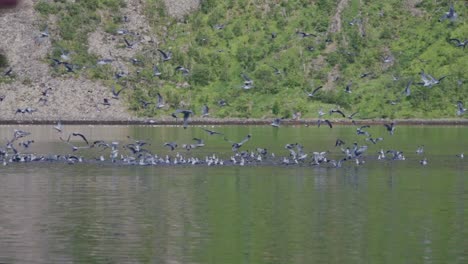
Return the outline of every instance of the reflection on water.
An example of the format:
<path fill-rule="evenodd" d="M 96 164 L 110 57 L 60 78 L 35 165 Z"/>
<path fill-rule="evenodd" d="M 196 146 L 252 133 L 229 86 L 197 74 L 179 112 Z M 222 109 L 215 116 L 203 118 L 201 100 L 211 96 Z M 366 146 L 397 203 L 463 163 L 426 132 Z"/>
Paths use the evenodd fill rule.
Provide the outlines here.
<path fill-rule="evenodd" d="M 468 211 L 468 178 L 466 160 L 455 159 L 452 154 L 466 149 L 468 143 L 460 139 L 467 128 L 403 128 L 406 133 L 417 135 L 417 140 L 404 136 L 386 139 L 387 146 L 403 141 L 397 147 L 406 150 L 411 159 L 404 163 L 383 163 L 371 162 L 363 166 L 349 166 L 339 169 L 316 167 L 176 167 L 148 167 L 48 164 L 13 164 L 0 168 L 0 263 L 272 263 L 466 263 L 468 258 L 468 229 L 466 222 Z M 350 128 L 338 128 L 329 136 L 324 132 L 303 128 L 286 128 L 273 133 L 270 127 L 217 128 L 232 137 L 242 138 L 247 133 L 262 134 L 257 143 L 268 147 L 274 136 L 278 145 L 298 140 L 311 150 L 330 148 L 337 136 L 345 138 Z M 167 128 L 125 127 L 70 127 L 70 131 L 81 131 L 93 139 L 106 139 L 125 140 L 127 135 L 152 140 L 154 149 L 163 151 L 160 142 L 199 136 L 199 131 Z M 32 150 L 42 152 L 68 151 L 57 139 L 56 133 L 44 127 L 22 127 L 33 132 L 37 143 Z M 423 167 L 409 154 L 420 143 L 416 140 L 426 141 L 426 149 L 430 165 Z M 213 150 L 229 151 L 224 142 L 213 139 Z M 0 137 L 10 137 L 13 127 L 2 127 Z M 281 147 L 270 146 L 279 155 L 286 151 Z M 448 140 L 432 140 L 440 137 Z"/>

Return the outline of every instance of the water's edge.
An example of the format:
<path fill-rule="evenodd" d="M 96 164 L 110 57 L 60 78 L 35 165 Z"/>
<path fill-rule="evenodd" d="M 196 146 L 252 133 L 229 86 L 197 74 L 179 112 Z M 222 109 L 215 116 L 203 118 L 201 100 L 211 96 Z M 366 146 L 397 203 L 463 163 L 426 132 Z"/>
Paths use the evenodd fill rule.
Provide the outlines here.
<path fill-rule="evenodd" d="M 362 125 L 383 124 L 393 122 L 403 125 L 439 125 L 462 126 L 468 126 L 468 119 L 367 119 L 355 121 L 346 119 L 329 120 L 335 125 L 345 125 L 358 124 Z M 77 120 L 60 120 L 63 124 L 86 125 L 178 125 L 182 124 L 182 119 L 151 119 L 112 120 L 97 120 L 93 119 Z M 230 118 L 226 119 L 206 118 L 196 118 L 190 120 L 190 124 L 197 125 L 269 125 L 273 119 L 244 119 Z M 12 125 L 16 124 L 39 125 L 57 124 L 58 120 L 29 119 L 21 120 L 15 119 L 17 120 L 0 120 L 0 125 Z M 318 120 L 316 119 L 305 119 L 301 120 L 282 120 L 281 125 L 316 125 Z"/>

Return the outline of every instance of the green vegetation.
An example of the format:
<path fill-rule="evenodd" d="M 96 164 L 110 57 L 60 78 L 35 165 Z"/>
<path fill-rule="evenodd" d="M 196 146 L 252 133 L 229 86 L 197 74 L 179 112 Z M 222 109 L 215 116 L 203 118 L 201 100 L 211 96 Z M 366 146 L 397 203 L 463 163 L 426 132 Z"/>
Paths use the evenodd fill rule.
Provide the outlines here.
<path fill-rule="evenodd" d="M 132 74 L 118 81 L 117 87 L 129 86 L 135 89 L 126 91 L 130 109 L 143 116 L 167 115 L 177 107 L 191 108 L 199 115 L 203 103 L 210 107 L 213 117 L 290 117 L 293 112 L 300 111 L 303 117 L 316 117 L 318 108 L 339 107 L 349 112 L 359 111 L 359 118 L 438 118 L 455 116 L 455 101 L 468 99 L 468 58 L 467 51 L 449 42 L 450 38 L 464 39 L 468 37 L 467 13 L 461 2 L 455 2 L 458 21 L 437 21 L 448 9 L 449 1 L 434 2 L 426 1 L 410 8 L 398 0 L 350 0 L 341 14 L 341 29 L 334 32 L 330 30 L 339 0 L 318 0 L 314 2 L 301 0 L 279 1 L 265 0 L 203 1 L 199 11 L 180 20 L 167 16 L 161 0 L 146 0 L 145 14 L 153 32 L 159 41 L 159 48 L 173 53 L 173 59 L 163 63 L 154 46 L 145 46 L 136 57 L 143 63 L 136 65 L 124 61 Z M 121 0 L 95 0 L 91 1 L 63 2 L 40 2 L 35 6 L 42 15 L 57 14 L 60 34 L 54 41 L 53 59 L 60 55 L 61 49 L 73 51 L 73 62 L 86 67 L 80 74 L 105 81 L 110 86 L 114 84 L 113 71 L 110 67 L 93 67 L 98 57 L 88 53 L 86 36 L 99 26 L 110 33 L 124 26 L 119 9 L 125 5 Z M 441 83 L 430 88 L 417 85 L 421 69 L 437 78 L 448 75 Z M 170 109 L 156 110 L 153 106 L 143 110 L 139 100 L 157 102 L 156 92 L 163 94 Z M 254 89 L 242 90 L 242 73 L 246 73 L 254 82 Z M 312 99 L 308 98 L 306 93 L 319 85 L 326 86 Z M 409 80 L 413 80 L 412 93 L 408 98 L 402 93 Z M 173 69 L 180 65 L 190 69 L 190 74 L 185 76 Z M 163 74 L 159 77 L 153 76 L 152 68 L 156 63 Z M 352 81 L 352 94 L 346 94 L 343 88 Z M 299 31 L 316 34 L 317 37 L 300 37 Z M 121 39 L 117 38 L 115 46 L 125 48 Z M 216 103 L 225 99 L 229 105 L 221 107 Z M 371 73 L 368 77 L 360 78 L 362 73 Z M 276 75 L 274 66 L 282 73 Z M 223 29 L 217 29 L 214 25 L 221 25 Z"/>

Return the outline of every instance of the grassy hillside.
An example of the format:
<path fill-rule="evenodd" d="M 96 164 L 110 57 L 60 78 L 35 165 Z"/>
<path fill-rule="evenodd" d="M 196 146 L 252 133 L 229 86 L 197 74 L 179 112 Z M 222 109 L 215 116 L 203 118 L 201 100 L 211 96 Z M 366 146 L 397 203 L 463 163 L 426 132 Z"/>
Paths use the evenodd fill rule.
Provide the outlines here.
<path fill-rule="evenodd" d="M 300 111 L 303 117 L 316 117 L 318 109 L 342 108 L 345 112 L 359 111 L 359 118 L 438 118 L 455 117 L 457 99 L 468 105 L 468 50 L 457 46 L 448 39 L 455 38 L 462 40 L 468 38 L 467 7 L 463 1 L 455 1 L 454 6 L 458 16 L 456 21 L 438 21 L 449 9 L 450 1 L 423 1 L 416 5 L 400 0 L 323 0 L 309 1 L 301 0 L 279 1 L 269 0 L 203 1 L 199 11 L 179 20 L 166 16 L 162 0 L 145 0 L 144 14 L 157 41 L 152 44 L 142 45 L 134 57 L 138 62 L 120 59 L 130 74 L 118 79 L 113 76 L 118 69 L 110 65 L 95 67 L 99 56 L 88 50 L 88 34 L 99 28 L 115 36 L 111 46 L 117 49 L 128 50 L 122 36 L 116 33 L 117 29 L 125 29 L 128 24 L 120 11 L 126 6 L 124 0 L 87 0 L 74 3 L 63 1 L 37 3 L 36 8 L 46 21 L 53 15 L 57 22 L 50 58 L 59 58 L 62 50 L 70 51 L 71 61 L 77 65 L 75 73 L 69 73 L 62 68 L 53 68 L 56 75 L 72 76 L 77 74 L 104 81 L 110 87 L 129 88 L 122 93 L 132 111 L 142 116 L 166 116 L 178 108 L 189 108 L 200 114 L 202 104 L 209 105 L 212 117 L 291 117 L 292 113 Z M 437 78 L 448 75 L 441 83 L 430 88 L 418 85 L 421 69 Z M 156 103 L 158 91 L 165 98 L 167 106 L 161 110 L 152 106 L 144 108 L 140 100 Z M 243 90 L 243 72 L 255 82 L 251 90 Z M 174 53 L 172 59 L 163 62 L 157 48 Z M 325 86 L 312 99 L 306 95 L 317 86 Z M 410 97 L 403 94 L 406 84 L 413 79 Z M 131 42 L 141 40 L 137 32 L 125 36 Z M 189 70 L 187 76 L 174 69 L 181 65 Z M 152 65 L 157 65 L 162 74 L 154 77 Z M 345 93 L 344 87 L 351 82 L 352 93 Z M 304 32 L 316 35 L 303 37 L 296 32 Z M 227 106 L 219 106 L 219 100 L 227 101 Z"/>

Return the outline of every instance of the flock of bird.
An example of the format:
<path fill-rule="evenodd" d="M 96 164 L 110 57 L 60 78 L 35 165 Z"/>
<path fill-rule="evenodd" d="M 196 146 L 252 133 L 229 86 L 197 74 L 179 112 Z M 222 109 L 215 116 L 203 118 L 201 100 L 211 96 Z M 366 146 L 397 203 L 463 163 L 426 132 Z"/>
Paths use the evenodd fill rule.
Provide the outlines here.
<path fill-rule="evenodd" d="M 30 151 L 35 142 L 30 132 L 15 129 L 11 138 L 6 140 L 6 144 L 0 148 L 0 161 L 5 166 L 11 163 L 46 162 L 59 162 L 71 164 L 82 163 L 94 163 L 143 166 L 166 165 L 245 166 L 268 165 L 291 166 L 316 166 L 336 168 L 342 167 L 346 163 L 351 163 L 361 167 L 367 160 L 378 160 L 401 161 L 406 160 L 405 153 L 401 150 L 380 148 L 375 154 L 369 153 L 369 146 L 365 144 L 359 144 L 358 141 L 368 142 L 374 146 L 378 146 L 384 137 L 373 137 L 368 131 L 370 125 L 360 125 L 355 122 L 357 138 L 363 138 L 348 145 L 343 139 L 337 138 L 334 145 L 329 147 L 333 150 L 324 150 L 306 151 L 300 143 L 289 143 L 284 146 L 284 150 L 277 153 L 270 152 L 266 146 L 254 146 L 251 133 L 239 140 L 230 140 L 223 133 L 201 127 L 206 134 L 205 138 L 193 138 L 193 142 L 182 144 L 176 141 L 166 142 L 158 146 L 164 153 L 158 155 L 150 149 L 151 142 L 146 140 L 134 139 L 128 136 L 126 141 L 119 141 L 89 140 L 87 136 L 79 132 L 65 133 L 63 124 L 59 121 L 53 128 L 58 135 L 59 142 L 71 150 L 68 154 L 39 154 Z M 206 155 L 206 150 L 198 151 L 206 146 L 205 139 L 210 142 L 213 137 L 218 137 L 227 142 L 225 146 L 230 146 L 230 151 Z M 418 161 L 423 166 L 428 165 L 428 160 L 424 155 L 424 144 L 417 147 L 415 153 L 422 158 Z M 396 123 L 383 124 L 389 136 L 394 136 L 396 129 Z M 280 126 L 278 120 L 270 124 L 277 130 Z M 453 154 L 460 159 L 464 159 L 464 153 Z M 334 110 L 328 113 L 333 114 Z"/>
<path fill-rule="evenodd" d="M 209 136 L 220 136 L 231 146 L 232 155 L 225 157 L 215 154 L 206 155 L 202 158 L 195 155 L 198 149 L 205 147 L 205 140 L 201 138 L 193 138 L 193 142 L 182 144 L 175 141 L 164 143 L 161 147 L 174 154 L 157 155 L 148 148 L 150 142 L 128 138 L 128 142 L 112 141 L 108 142 L 101 140 L 91 141 L 83 134 L 79 132 L 72 132 L 65 137 L 62 122 L 58 122 L 53 128 L 57 131 L 60 142 L 70 147 L 73 153 L 64 155 L 53 154 L 41 155 L 29 152 L 30 148 L 35 142 L 31 137 L 31 133 L 15 129 L 13 135 L 0 150 L 0 160 L 4 165 L 17 162 L 61 161 L 71 164 L 86 162 L 109 162 L 113 164 L 144 165 L 164 165 L 189 164 L 194 165 L 201 164 L 210 166 L 219 165 L 256 165 L 263 164 L 286 165 L 304 165 L 336 167 L 341 167 L 346 162 L 352 161 L 358 165 L 364 165 L 366 158 L 372 158 L 372 154 L 368 154 L 368 145 L 355 143 L 347 145 L 343 139 L 336 139 L 335 147 L 338 151 L 317 151 L 307 152 L 300 143 L 289 143 L 284 146 L 284 155 L 276 155 L 263 146 L 254 147 L 249 143 L 253 136 L 249 134 L 240 140 L 231 140 L 227 138 L 220 132 L 202 128 Z M 356 112 L 346 115 L 341 109 L 330 109 L 327 114 L 321 108 L 318 112 L 317 127 L 324 125 L 333 128 L 332 119 L 325 116 L 339 115 L 343 118 L 351 120 L 356 127 L 356 135 L 363 137 L 365 141 L 375 146 L 385 139 L 382 137 L 373 137 L 368 131 L 369 125 L 360 125 L 353 119 L 360 113 Z M 62 50 L 61 59 L 52 59 L 52 67 L 63 67 L 68 72 L 75 72 L 79 67 L 70 62 L 70 53 Z M 376 160 L 406 160 L 403 151 L 392 149 L 388 150 L 380 149 L 375 155 Z M 421 82 L 415 83 L 424 87 L 431 87 L 439 84 L 448 76 L 434 77 L 421 69 L 420 76 Z M 170 115 L 177 120 L 182 117 L 183 128 L 186 129 L 195 111 L 190 109 L 177 109 Z M 111 99 L 118 100 L 119 96 L 127 87 L 118 90 L 113 86 L 110 96 L 102 99 L 95 107 L 99 110 L 100 106 L 111 107 Z M 153 104 L 157 110 L 167 106 L 162 94 L 157 92 L 157 102 L 140 100 L 141 107 L 146 108 Z M 130 31 L 119 29 L 117 34 L 122 36 L 126 48 L 133 49 L 139 42 L 129 40 Z M 239 87 L 246 90 L 255 89 L 255 81 L 245 73 L 241 73 L 243 82 Z M 439 20 L 456 20 L 457 16 L 452 4 L 449 10 Z M 172 52 L 157 49 L 163 63 L 171 60 L 173 56 Z M 15 114 L 32 114 L 39 110 L 29 107 L 16 109 Z M 395 135 L 396 125 L 393 121 L 383 126 L 390 136 Z M 424 146 L 420 146 L 415 152 L 423 158 L 418 162 L 422 165 L 427 165 L 428 161 L 424 156 Z M 40 94 L 39 102 L 46 103 L 52 88 L 48 87 Z M 465 114 L 466 110 L 462 101 L 457 101 L 456 106 L 456 114 L 460 116 Z M 180 65 L 173 70 L 185 76 L 190 74 L 190 69 Z M 457 47 L 464 48 L 468 44 L 468 40 L 450 39 Z M 115 60 L 111 58 L 104 58 L 97 61 L 96 66 L 110 64 Z M 270 125 L 277 129 L 281 128 L 281 122 L 286 118 L 275 118 Z M 410 96 L 413 80 L 410 80 L 402 92 L 406 96 Z M 322 85 L 305 94 L 310 98 L 314 97 L 321 91 Z M 201 117 L 208 117 L 210 113 L 209 105 L 203 105 L 201 111 Z M 47 27 L 37 38 L 38 42 L 50 36 Z M 312 33 L 297 31 L 297 35 L 303 38 L 316 36 Z M 157 65 L 153 65 L 153 76 L 160 77 L 162 73 Z M 345 93 L 352 94 L 352 82 L 349 82 L 344 89 Z M 126 76 L 126 72 L 120 71 L 114 74 L 116 80 Z M 89 151 L 93 158 L 85 158 L 80 154 L 84 151 Z M 225 106 L 229 104 L 226 100 L 222 99 L 218 101 L 218 106 Z M 293 119 L 299 120 L 302 115 L 298 112 L 293 114 Z M 10 77 L 14 69 L 10 68 L 3 74 Z M 142 62 L 137 59 L 130 59 L 135 66 Z M 361 78 L 370 77 L 373 73 L 362 73 Z M 283 74 L 280 70 L 272 66 L 275 74 Z M 225 25 L 214 25 L 215 29 L 222 30 Z M 464 153 L 456 155 L 460 158 L 464 158 Z M 4 100 L 5 96 L 0 95 L 0 102 Z M 247 150 L 245 145 L 250 145 L 251 150 Z M 384 61 L 393 59 L 385 56 Z M 272 38 L 276 38 L 276 33 L 272 33 Z M 336 155 L 332 159 L 329 155 Z"/>
<path fill-rule="evenodd" d="M 71 62 L 70 52 L 62 49 L 60 58 L 52 58 L 52 67 L 56 68 L 62 67 L 68 72 L 74 72 L 79 69 L 84 67 L 75 64 Z M 120 36 L 126 48 L 132 49 L 140 42 L 138 38 L 140 34 L 124 29 L 117 29 L 116 34 Z M 121 93 L 130 87 L 126 86 L 117 90 L 115 84 L 112 88 L 112 94 L 107 97 L 100 99 L 96 106 L 97 111 L 101 111 L 101 107 L 109 108 L 112 104 L 112 100 L 118 100 Z M 422 69 L 420 73 L 421 81 L 414 84 L 429 88 L 441 83 L 448 76 L 443 76 L 436 78 Z M 155 109 L 167 109 L 173 106 L 166 103 L 162 94 L 158 91 L 156 100 L 147 101 L 142 99 L 139 100 L 140 107 L 145 109 L 153 105 Z M 181 114 L 183 118 L 184 129 L 187 127 L 189 118 L 196 112 L 192 109 L 179 109 L 172 113 L 172 117 L 177 119 Z M 255 81 L 248 74 L 243 72 L 240 76 L 244 81 L 238 86 L 246 91 L 255 88 Z M 454 21 L 459 17 L 451 4 L 448 12 L 445 12 L 439 21 L 449 20 Z M 173 54 L 170 50 L 156 49 L 163 63 L 173 59 Z M 95 65 L 90 67 L 97 67 L 118 61 L 109 51 L 110 57 L 98 59 Z M 38 100 L 45 105 L 47 104 L 49 95 L 52 91 L 52 87 L 47 87 L 40 95 Z M 458 47 L 465 48 L 468 43 L 468 40 L 463 40 L 452 38 L 447 41 Z M 32 114 L 40 110 L 30 107 L 16 109 L 15 114 Z M 36 42 L 41 42 L 51 36 L 47 26 L 36 38 Z M 190 69 L 181 65 L 174 68 L 174 72 L 179 72 L 184 76 L 190 75 Z M 466 110 L 461 100 L 456 103 L 456 114 L 460 116 L 464 114 Z M 410 80 L 402 92 L 403 96 L 411 96 L 411 86 L 414 80 Z M 117 83 L 120 79 L 130 74 L 121 69 L 114 74 Z M 306 93 L 309 98 L 313 98 L 319 93 L 323 86 L 319 86 L 311 91 Z M 316 37 L 314 34 L 297 30 L 296 34 L 301 38 Z M 210 114 L 210 109 L 208 105 L 203 105 L 201 111 L 201 117 L 208 117 Z M 158 65 L 153 64 L 153 77 L 161 77 L 163 74 L 160 70 Z M 352 80 L 344 87 L 344 92 L 348 94 L 352 94 Z M 135 65 L 143 65 L 142 61 L 136 58 L 130 58 L 131 63 Z M 224 98 L 217 101 L 218 106 L 223 107 L 229 104 Z M 323 123 L 331 127 L 330 120 L 324 120 L 319 116 L 319 126 Z M 391 62 L 394 58 L 390 55 L 382 57 L 384 62 Z M 7 76 L 12 76 L 14 72 L 11 67 L 2 75 Z M 361 79 L 374 75 L 370 72 L 365 72 L 360 75 Z M 223 30 L 225 25 L 213 25 L 214 30 Z M 359 19 L 354 19 L 348 24 L 352 25 L 362 23 Z M 281 70 L 271 65 L 276 75 L 282 74 Z M 129 22 L 129 18 L 125 16 L 123 20 L 125 23 Z M 5 99 L 5 95 L 0 95 L 0 102 Z M 277 34 L 272 32 L 272 38 L 276 38 Z M 279 125 L 278 118 L 273 124 Z M 390 101 L 391 104 L 397 104 L 397 101 Z M 398 80 L 398 76 L 393 79 Z M 299 113 L 294 113 L 295 116 Z"/>

